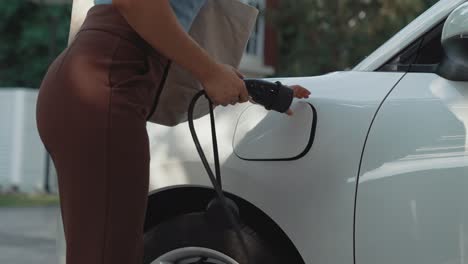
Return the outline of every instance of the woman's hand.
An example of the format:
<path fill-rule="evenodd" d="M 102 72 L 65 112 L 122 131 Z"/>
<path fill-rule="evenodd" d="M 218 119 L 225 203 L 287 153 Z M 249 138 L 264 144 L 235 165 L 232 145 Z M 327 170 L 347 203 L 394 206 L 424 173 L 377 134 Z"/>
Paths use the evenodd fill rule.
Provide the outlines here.
<path fill-rule="evenodd" d="M 249 100 L 249 95 L 244 82 L 242 79 L 244 76 L 238 71 L 234 68 L 228 65 L 222 64 L 218 64 L 216 68 L 206 77 L 201 80 L 202 84 L 207 95 L 215 105 L 221 105 L 226 106 L 229 104 L 234 105 L 237 103 L 241 103 L 245 102 Z"/>
<path fill-rule="evenodd" d="M 291 85 L 293 86 L 289 86 L 292 90 L 293 88 L 294 97 L 299 99 L 308 98 L 309 98 L 310 92 L 305 88 L 299 85 Z M 293 111 L 290 109 L 288 110 L 287 110 L 286 114 L 290 116 L 293 115 Z"/>

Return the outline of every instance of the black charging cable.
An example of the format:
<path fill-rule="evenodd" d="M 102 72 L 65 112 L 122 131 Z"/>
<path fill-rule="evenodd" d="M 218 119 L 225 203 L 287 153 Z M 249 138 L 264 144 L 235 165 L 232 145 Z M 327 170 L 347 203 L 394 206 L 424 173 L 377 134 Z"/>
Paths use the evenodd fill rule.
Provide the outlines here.
<path fill-rule="evenodd" d="M 206 170 L 221 206 L 231 225 L 236 233 L 243 251 L 250 263 L 250 258 L 247 245 L 241 230 L 238 215 L 236 217 L 234 210 L 228 204 L 227 199 L 224 194 L 222 188 L 221 175 L 218 150 L 216 131 L 213 108 L 213 104 L 204 91 L 199 91 L 193 98 L 189 106 L 188 115 L 188 122 L 191 134 L 198 153 Z M 209 105 L 211 127 L 211 131 L 213 147 L 215 171 L 215 175 L 213 172 L 204 153 L 196 133 L 194 126 L 193 114 L 196 103 L 203 94 L 208 99 Z"/>
<path fill-rule="evenodd" d="M 188 111 L 188 122 L 191 134 L 197 150 L 215 191 L 218 200 L 227 218 L 229 223 L 233 228 L 236 233 L 243 251 L 250 264 L 250 256 L 246 241 L 242 233 L 238 209 L 234 203 L 225 197 L 222 188 L 221 173 L 220 169 L 218 148 L 214 114 L 213 109 L 213 103 L 203 90 L 194 96 L 190 103 Z M 283 85 L 279 82 L 271 82 L 255 79 L 244 79 L 245 85 L 253 101 L 263 106 L 268 110 L 274 110 L 283 113 L 287 111 L 291 105 L 294 97 L 293 90 L 288 87 Z M 194 126 L 193 114 L 196 103 L 203 94 L 208 99 L 209 105 L 212 138 L 214 158 L 215 174 L 211 169 L 197 136 Z"/>

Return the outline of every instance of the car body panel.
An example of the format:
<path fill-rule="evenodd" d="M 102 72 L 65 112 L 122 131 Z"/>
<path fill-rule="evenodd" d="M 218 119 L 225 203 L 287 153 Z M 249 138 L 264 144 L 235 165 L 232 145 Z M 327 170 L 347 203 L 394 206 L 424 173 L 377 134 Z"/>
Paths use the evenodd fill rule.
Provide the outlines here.
<path fill-rule="evenodd" d="M 409 24 L 371 54 L 356 66 L 352 69 L 355 71 L 375 71 L 386 62 L 399 53 L 404 48 L 410 44 L 443 20 L 445 18 L 457 7 L 467 0 L 441 0 Z"/>
<path fill-rule="evenodd" d="M 272 218 L 285 232 L 293 242 L 307 263 L 351 263 L 353 255 L 353 223 L 355 192 L 355 184 L 348 181 L 351 177 L 356 179 L 363 145 L 372 120 L 380 104 L 404 73 L 339 72 L 316 77 L 279 79 L 285 84 L 300 84 L 311 91 L 311 98 L 302 101 L 313 105 L 317 112 L 317 125 L 314 142 L 309 152 L 300 159 L 292 161 L 250 161 L 242 160 L 233 153 L 232 141 L 237 120 L 250 103 L 241 104 L 225 107 L 217 107 L 215 112 L 217 125 L 219 150 L 224 189 L 252 203 Z M 188 125 L 184 123 L 172 128 L 152 124 L 148 124 L 151 146 L 151 190 L 155 192 L 169 188 L 176 188 L 182 186 L 211 186 L 197 154 L 189 132 Z M 209 117 L 205 116 L 195 122 L 202 145 L 211 161 L 211 138 L 209 126 Z"/>
<path fill-rule="evenodd" d="M 448 81 L 434 74 L 424 73 L 409 73 L 400 82 L 385 101 L 378 113 L 371 129 L 363 157 L 358 189 L 356 228 L 356 263 L 365 264 L 378 262 L 383 264 L 398 263 L 420 263 L 431 264 L 468 262 L 468 98 L 468 83 Z"/>

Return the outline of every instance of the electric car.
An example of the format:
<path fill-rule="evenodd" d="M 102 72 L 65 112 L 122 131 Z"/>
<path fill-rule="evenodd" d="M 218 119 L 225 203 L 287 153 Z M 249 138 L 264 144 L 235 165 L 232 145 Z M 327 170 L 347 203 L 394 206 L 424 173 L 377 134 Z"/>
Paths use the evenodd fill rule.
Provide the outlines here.
<path fill-rule="evenodd" d="M 262 106 L 248 103 L 216 108 L 215 113 L 223 189 L 238 212 L 241 226 L 237 230 L 228 224 L 212 201 L 215 196 L 210 181 L 197 153 L 186 123 L 171 127 L 148 124 L 151 147 L 151 177 L 145 228 L 145 263 L 161 264 L 174 263 L 209 263 L 213 264 L 258 263 L 308 264 L 323 263 L 391 264 L 398 263 L 443 264 L 468 263 L 468 4 L 461 0 L 443 0 L 434 5 L 351 70 L 310 77 L 274 79 L 285 84 L 299 84 L 311 91 L 309 99 L 293 100 L 293 116 L 265 110 Z M 213 158 L 209 115 L 194 121 L 196 129 L 209 160 Z M 239 243 L 239 234 L 245 242 Z"/>

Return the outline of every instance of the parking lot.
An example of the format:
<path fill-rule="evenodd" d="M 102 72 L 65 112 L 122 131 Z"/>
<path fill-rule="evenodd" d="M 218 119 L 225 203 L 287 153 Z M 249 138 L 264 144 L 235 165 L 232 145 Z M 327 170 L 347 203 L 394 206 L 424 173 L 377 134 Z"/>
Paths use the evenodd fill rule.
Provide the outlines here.
<path fill-rule="evenodd" d="M 59 236 L 58 221 L 58 216 L 59 208 L 54 206 L 48 207 L 20 208 L 0 208 L 0 217 L 1 221 L 0 230 L 0 263 L 25 264 L 37 263 L 58 264 L 60 259 L 59 252 L 60 243 L 56 243 Z"/>

